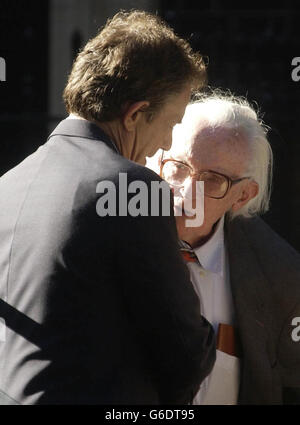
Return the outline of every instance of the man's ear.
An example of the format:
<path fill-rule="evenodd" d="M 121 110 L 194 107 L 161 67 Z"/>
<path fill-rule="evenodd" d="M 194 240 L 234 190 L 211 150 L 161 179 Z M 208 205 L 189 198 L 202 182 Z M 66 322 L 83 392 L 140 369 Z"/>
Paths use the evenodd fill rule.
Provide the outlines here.
<path fill-rule="evenodd" d="M 252 199 L 257 196 L 257 195 L 259 191 L 259 185 L 254 181 L 250 180 L 244 188 L 238 200 L 233 203 L 231 210 L 234 212 L 238 211 L 241 208 L 245 205 Z"/>
<path fill-rule="evenodd" d="M 125 110 L 123 114 L 122 121 L 123 124 L 125 128 L 128 132 L 131 132 L 135 130 L 137 124 L 142 116 L 142 115 L 146 110 L 148 107 L 150 103 L 147 101 L 140 101 L 129 105 L 125 107 Z"/>

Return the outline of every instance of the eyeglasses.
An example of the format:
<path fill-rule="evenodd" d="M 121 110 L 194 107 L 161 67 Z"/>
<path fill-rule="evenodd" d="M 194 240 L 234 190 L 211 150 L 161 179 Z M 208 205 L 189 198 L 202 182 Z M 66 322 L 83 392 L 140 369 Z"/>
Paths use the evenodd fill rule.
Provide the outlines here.
<path fill-rule="evenodd" d="M 178 188 L 183 186 L 187 178 L 199 177 L 197 180 L 204 182 L 204 195 L 211 198 L 220 199 L 224 198 L 232 186 L 249 177 L 244 177 L 234 180 L 227 176 L 210 170 L 203 171 L 198 173 L 193 173 L 193 169 L 187 164 L 183 162 L 171 159 L 163 159 L 161 162 L 160 173 L 161 177 L 169 183 L 170 185 Z"/>

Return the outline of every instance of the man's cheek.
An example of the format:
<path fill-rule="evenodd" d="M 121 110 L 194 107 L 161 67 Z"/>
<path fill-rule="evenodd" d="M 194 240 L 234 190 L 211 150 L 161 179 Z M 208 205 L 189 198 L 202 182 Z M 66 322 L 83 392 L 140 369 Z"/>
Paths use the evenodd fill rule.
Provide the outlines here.
<path fill-rule="evenodd" d="M 184 239 L 185 231 L 186 231 L 185 222 L 185 218 L 181 216 L 182 217 L 178 216 L 176 218 L 176 222 L 177 232 L 180 239 Z"/>

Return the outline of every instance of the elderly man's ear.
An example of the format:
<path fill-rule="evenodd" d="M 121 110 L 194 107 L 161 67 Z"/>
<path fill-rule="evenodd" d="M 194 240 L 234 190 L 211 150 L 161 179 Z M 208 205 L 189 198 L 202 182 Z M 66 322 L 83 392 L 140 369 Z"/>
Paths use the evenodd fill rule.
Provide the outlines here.
<path fill-rule="evenodd" d="M 237 201 L 233 203 L 231 210 L 234 212 L 238 211 L 241 208 L 245 205 L 252 199 L 257 196 L 257 195 L 259 191 L 259 185 L 254 181 L 250 180 L 245 186 L 242 191 L 241 195 Z"/>
<path fill-rule="evenodd" d="M 138 123 L 140 119 L 141 118 L 148 107 L 150 103 L 147 101 L 140 101 L 138 102 L 134 102 L 136 103 L 126 105 L 125 108 L 123 115 L 122 121 L 123 125 L 128 132 L 131 132 L 135 130 Z"/>

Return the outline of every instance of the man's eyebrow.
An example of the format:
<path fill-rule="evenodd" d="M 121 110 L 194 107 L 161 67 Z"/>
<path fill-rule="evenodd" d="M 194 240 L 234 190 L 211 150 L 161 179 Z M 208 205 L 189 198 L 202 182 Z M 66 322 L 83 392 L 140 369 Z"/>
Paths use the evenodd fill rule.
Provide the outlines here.
<path fill-rule="evenodd" d="M 206 170 L 203 171 L 209 171 L 214 172 L 214 173 L 223 175 L 230 178 L 234 180 L 240 178 L 240 176 L 236 175 L 231 173 L 226 170 L 220 169 L 209 168 Z"/>
<path fill-rule="evenodd" d="M 185 157 L 184 153 L 173 155 L 171 154 L 167 157 L 170 159 L 181 162 L 185 164 L 191 168 L 195 171 L 196 175 L 199 172 L 206 171 L 210 171 L 215 173 L 218 174 L 224 175 L 234 180 L 239 178 L 241 177 L 234 174 L 228 172 L 228 170 L 222 169 L 215 169 L 210 167 L 200 170 L 194 170 L 194 167 L 185 159 Z M 168 158 L 163 158 L 166 159 Z"/>

